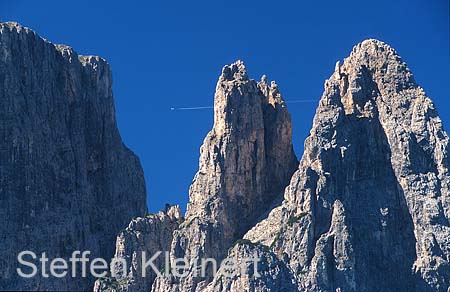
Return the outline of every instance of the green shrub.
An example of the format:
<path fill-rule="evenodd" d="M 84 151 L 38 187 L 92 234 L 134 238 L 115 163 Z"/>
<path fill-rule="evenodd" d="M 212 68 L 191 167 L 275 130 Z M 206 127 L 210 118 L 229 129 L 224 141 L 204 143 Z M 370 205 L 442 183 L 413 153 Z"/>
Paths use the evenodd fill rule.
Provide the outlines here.
<path fill-rule="evenodd" d="M 281 228 L 277 233 L 275 237 L 270 246 L 270 248 L 273 248 L 279 239 L 280 239 L 282 230 Z"/>
<path fill-rule="evenodd" d="M 288 221 L 288 225 L 291 227 L 302 218 L 306 216 L 307 215 L 309 214 L 305 212 L 303 213 L 298 214 L 300 215 L 290 217 Z"/>

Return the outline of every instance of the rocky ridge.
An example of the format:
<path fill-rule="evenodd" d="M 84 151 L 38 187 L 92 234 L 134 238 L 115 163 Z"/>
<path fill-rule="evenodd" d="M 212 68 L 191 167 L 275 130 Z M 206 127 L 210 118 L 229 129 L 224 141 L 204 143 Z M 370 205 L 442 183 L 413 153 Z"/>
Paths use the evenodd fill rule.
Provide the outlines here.
<path fill-rule="evenodd" d="M 199 169 L 190 188 L 190 199 L 186 214 L 186 224 L 181 226 L 174 234 L 171 250 L 172 263 L 179 258 L 188 259 L 192 268 L 202 259 L 213 258 L 220 262 L 225 258 L 229 247 L 244 235 L 247 230 L 255 224 L 260 217 L 270 210 L 274 202 L 280 199 L 282 194 L 298 164 L 292 145 L 292 133 L 290 115 L 275 83 L 268 85 L 265 75 L 259 83 L 249 79 L 243 62 L 239 61 L 229 66 L 225 66 L 217 84 L 214 102 L 214 126 L 205 139 L 200 151 Z M 193 276 L 194 268 L 187 277 L 179 278 L 172 278 L 170 286 L 158 282 L 154 291 L 167 291 L 172 288 L 181 291 L 195 291 L 206 285 L 211 279 L 209 274 L 206 278 Z M 165 278 L 162 283 L 168 283 Z"/>
<path fill-rule="evenodd" d="M 239 204 L 224 204 L 238 194 L 242 185 L 236 177 L 231 176 L 229 192 L 223 193 L 224 182 L 221 177 L 226 171 L 220 165 L 247 165 L 246 159 L 252 156 L 220 155 L 223 143 L 216 135 L 228 134 L 254 124 L 253 118 L 259 116 L 258 110 L 245 93 L 253 91 L 254 86 L 242 88 L 240 83 L 248 79 L 241 63 L 226 66 L 220 79 L 215 99 L 215 125 L 202 146 L 199 171 L 190 190 L 190 200 L 185 222 L 174 233 L 171 250 L 172 258 L 187 257 L 193 262 L 204 256 L 241 260 L 253 255 L 261 257 L 262 276 L 255 278 L 252 265 L 236 272 L 233 278 L 225 278 L 220 272 L 213 278 L 197 279 L 190 274 L 184 279 L 162 277 L 155 280 L 152 291 L 206 291 L 210 292 L 245 291 L 447 291 L 450 285 L 449 262 L 450 231 L 449 224 L 449 140 L 434 105 L 414 79 L 410 70 L 393 48 L 378 40 L 367 40 L 355 46 L 349 58 L 336 64 L 335 71 L 326 83 L 298 170 L 293 175 L 280 204 L 272 207 L 265 219 L 257 219 L 263 214 L 250 209 L 233 214 Z M 264 77 L 257 87 L 270 105 L 277 88 L 276 83 L 269 87 Z M 227 136 L 228 148 L 253 142 L 252 136 L 238 135 L 236 141 Z M 257 221 L 233 222 L 233 218 L 246 218 L 250 212 Z M 228 102 L 222 102 L 231 80 L 232 94 Z M 246 194 L 257 206 L 260 202 L 253 194 Z M 251 174 L 244 171 L 244 178 L 251 178 Z M 280 170 L 290 158 L 279 164 Z M 239 112 L 245 112 L 245 118 L 240 118 Z M 233 242 L 243 233 L 243 239 Z M 221 234 L 234 234 L 228 238 Z"/>
<path fill-rule="evenodd" d="M 294 175 L 286 192 L 284 203 L 244 236 L 249 240 L 273 245 L 273 251 L 282 256 L 284 263 L 290 267 L 297 280 L 299 291 L 447 291 L 450 284 L 449 265 L 449 176 L 448 139 L 434 105 L 415 81 L 411 72 L 393 48 L 377 40 L 367 40 L 356 46 L 343 64 L 337 63 L 334 74 L 325 84 L 325 90 L 318 107 L 311 132 L 305 143 L 305 151 L 298 170 Z"/>
<path fill-rule="evenodd" d="M 166 210 L 140 218 L 145 209 L 145 189 L 141 167 L 136 156 L 124 146 L 117 130 L 111 87 L 111 72 L 105 60 L 92 56 L 80 56 L 68 46 L 50 44 L 30 30 L 15 23 L 0 23 L 0 136 L 0 174 L 2 235 L 0 288 L 7 290 L 85 290 L 91 287 L 92 279 L 19 278 L 16 274 L 16 254 L 22 250 L 48 253 L 48 257 L 68 257 L 73 250 L 91 250 L 93 257 L 112 257 L 115 234 L 135 217 L 117 237 L 115 257 L 127 263 L 113 265 L 113 271 L 120 276 L 99 279 L 95 284 L 94 291 L 213 292 L 242 291 L 448 291 L 450 284 L 450 209 L 449 140 L 433 103 L 414 79 L 410 70 L 394 49 L 377 40 L 367 40 L 357 45 L 343 63 L 338 62 L 332 75 L 326 82 L 300 164 L 292 149 L 290 116 L 275 81 L 269 85 L 264 75 L 259 83 L 249 78 L 244 64 L 239 61 L 223 69 L 217 85 L 214 103 L 214 125 L 201 147 L 198 171 L 189 191 L 189 205 L 184 219 L 178 206 L 167 206 Z M 155 264 L 162 270 L 170 269 L 180 257 L 189 260 L 188 273 L 183 277 L 148 275 L 144 278 L 139 274 L 142 250 L 149 254 L 159 251 L 170 251 L 169 265 L 159 258 Z M 202 259 L 210 257 L 220 260 L 229 259 L 244 263 L 245 269 L 234 270 L 234 277 L 223 277 L 228 268 L 221 267 L 215 276 L 210 269 L 206 277 L 195 276 L 195 266 Z M 260 258 L 257 277 L 252 263 L 245 262 L 251 255 Z"/>
<path fill-rule="evenodd" d="M 190 267 L 188 275 L 180 278 L 170 277 L 158 277 L 153 286 L 153 291 L 194 291 L 203 289 L 212 279 L 211 271 L 205 278 L 194 277 L 195 267 L 202 258 L 213 258 L 221 262 L 227 255 L 228 249 L 268 212 L 275 204 L 280 202 L 286 186 L 298 163 L 293 150 L 291 120 L 284 101 L 275 82 L 267 84 L 267 77 L 263 76 L 260 82 L 249 79 L 244 64 L 239 61 L 229 66 L 225 66 L 217 84 L 214 102 L 215 119 L 213 129 L 208 133 L 200 150 L 199 169 L 190 188 L 190 200 L 184 221 L 174 233 L 170 251 L 172 263 L 181 258 L 189 259 Z M 122 286 L 123 291 L 138 291 L 129 286 Z M 152 283 L 146 278 L 147 283 Z"/>

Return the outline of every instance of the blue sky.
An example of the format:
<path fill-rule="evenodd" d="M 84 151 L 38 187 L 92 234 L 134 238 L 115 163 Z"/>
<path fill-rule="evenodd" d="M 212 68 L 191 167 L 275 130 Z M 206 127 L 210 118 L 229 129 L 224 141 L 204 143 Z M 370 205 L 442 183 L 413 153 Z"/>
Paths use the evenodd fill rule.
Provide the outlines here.
<path fill-rule="evenodd" d="M 310 1 L 223 1 L 219 0 L 199 1 L 110 1 L 8 1 L 0 0 L 0 20 L 5 21 L 17 21 L 32 28 L 49 41 L 70 45 L 80 54 L 101 56 L 107 59 L 113 70 L 115 100 L 119 127 L 125 143 L 140 157 L 146 176 L 149 210 L 153 212 L 163 208 L 165 203 L 176 203 L 184 207 L 188 199 L 188 188 L 198 167 L 199 148 L 206 134 L 212 126 L 213 114 L 212 110 L 170 112 L 171 107 L 212 105 L 214 90 L 222 66 L 238 59 L 244 60 L 250 76 L 258 80 L 264 72 L 272 80 L 276 80 L 286 100 L 293 99 L 319 99 L 323 90 L 323 84 L 333 71 L 335 63 L 348 55 L 354 45 L 367 38 L 376 38 L 391 44 L 409 65 L 418 82 L 435 102 L 446 127 L 450 129 L 450 81 L 449 8 L 448 0 Z M 292 116 L 295 148 L 299 158 L 303 150 L 303 142 L 309 131 L 316 103 L 304 104 L 293 104 L 289 107 Z"/>

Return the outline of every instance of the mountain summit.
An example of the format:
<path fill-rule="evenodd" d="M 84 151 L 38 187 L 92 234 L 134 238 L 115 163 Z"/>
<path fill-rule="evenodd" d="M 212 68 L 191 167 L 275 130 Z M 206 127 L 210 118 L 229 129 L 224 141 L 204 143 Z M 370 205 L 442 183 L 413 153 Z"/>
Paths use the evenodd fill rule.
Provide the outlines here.
<path fill-rule="evenodd" d="M 355 46 L 348 58 L 336 64 L 335 71 L 325 85 L 300 164 L 284 194 L 284 200 L 276 206 L 270 204 L 286 183 L 296 164 L 291 146 L 290 118 L 276 84 L 267 85 L 266 77 L 259 83 L 249 80 L 244 65 L 240 62 L 224 67 L 215 96 L 215 122 L 201 149 L 200 168 L 191 187 L 186 221 L 174 233 L 171 250 L 172 261 L 187 256 L 192 263 L 204 256 L 240 260 L 254 255 L 261 259 L 264 270 L 259 278 L 253 277 L 251 266 L 233 278 L 219 277 L 199 279 L 190 274 L 183 278 L 156 278 L 152 291 L 372 291 L 446 291 L 450 285 L 449 259 L 450 255 L 449 140 L 432 102 L 414 80 L 412 73 L 394 49 L 378 40 L 367 40 Z M 260 210 L 270 206 L 272 210 L 266 217 Z M 120 289 L 127 291 L 137 291 L 124 284 Z"/>
<path fill-rule="evenodd" d="M 262 76 L 260 83 L 250 78 L 242 61 L 223 67 L 214 96 L 214 124 L 200 148 L 199 167 L 189 191 L 189 203 L 184 217 L 178 206 L 167 205 L 163 212 L 142 216 L 145 212 L 145 185 L 139 160 L 122 142 L 116 124 L 111 86 L 111 73 L 107 62 L 99 57 L 78 55 L 71 47 L 52 44 L 16 23 L 0 23 L 0 134 L 3 138 L 0 142 L 0 212 L 2 244 L 0 248 L 0 289 L 5 290 L 81 290 L 92 289 L 93 278 L 21 278 L 16 275 L 16 255 L 23 250 L 47 253 L 49 257 L 68 257 L 73 250 L 90 250 L 93 256 L 108 259 L 113 255 L 114 238 L 117 234 L 115 258 L 124 261 L 114 262 L 112 275 L 95 281 L 94 291 L 210 292 L 323 291 L 438 291 L 447 292 L 450 286 L 450 176 L 449 140 L 433 103 L 414 79 L 410 70 L 393 48 L 378 40 L 366 40 L 354 47 L 349 57 L 337 63 L 333 74 L 326 82 L 300 163 L 293 152 L 291 118 L 277 83 Z M 221 266 L 217 275 L 210 266 L 201 277 L 197 273 L 198 264 L 204 259 L 239 262 L 243 268 L 234 270 L 234 277 L 223 276 L 233 268 Z M 169 253 L 167 260 L 159 258 L 153 262 L 161 273 L 141 274 L 143 252 L 150 256 L 160 251 Z M 187 260 L 186 272 L 176 276 L 171 272 L 179 259 Z M 257 272 L 254 262 L 247 262 L 249 258 L 259 258 Z"/>

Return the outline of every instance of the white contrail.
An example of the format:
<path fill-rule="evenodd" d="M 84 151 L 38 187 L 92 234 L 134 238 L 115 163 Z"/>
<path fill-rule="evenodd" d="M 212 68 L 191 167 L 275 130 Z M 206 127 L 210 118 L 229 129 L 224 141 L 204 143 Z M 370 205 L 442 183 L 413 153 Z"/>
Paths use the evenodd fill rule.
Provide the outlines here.
<path fill-rule="evenodd" d="M 184 107 L 176 108 L 172 107 L 171 110 L 171 111 L 186 110 L 197 110 L 208 109 L 212 109 L 215 107 L 211 106 L 203 106 L 199 107 Z"/>
<path fill-rule="evenodd" d="M 284 101 L 287 103 L 307 103 L 318 102 L 318 100 L 310 99 L 306 100 L 290 100 Z"/>
<path fill-rule="evenodd" d="M 179 108 L 171 107 L 170 110 L 172 111 L 191 110 L 199 110 L 208 109 L 212 109 L 215 107 L 211 106 L 200 106 L 196 107 L 177 107 Z M 284 102 L 289 103 L 308 103 L 317 102 L 318 100 L 309 99 L 307 100 L 302 100 L 298 99 L 300 100 L 288 100 Z"/>

